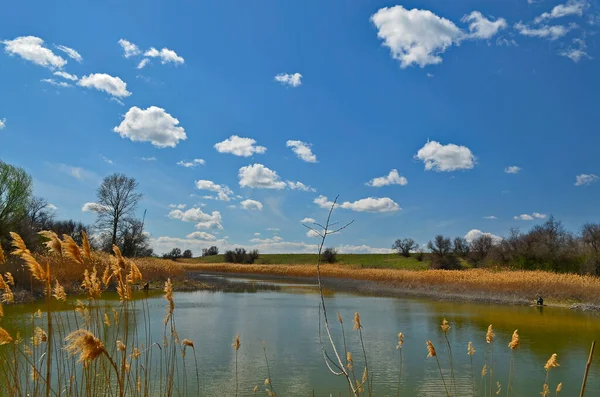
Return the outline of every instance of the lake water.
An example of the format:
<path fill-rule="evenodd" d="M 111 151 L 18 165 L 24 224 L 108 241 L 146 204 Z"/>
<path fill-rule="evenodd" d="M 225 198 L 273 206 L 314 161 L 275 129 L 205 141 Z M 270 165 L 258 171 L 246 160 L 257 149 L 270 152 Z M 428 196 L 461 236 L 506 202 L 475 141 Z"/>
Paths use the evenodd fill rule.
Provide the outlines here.
<path fill-rule="evenodd" d="M 592 340 L 600 338 L 600 316 L 563 309 L 447 302 L 412 298 L 384 298 L 327 291 L 326 301 L 338 347 L 344 351 L 335 312 L 340 312 L 344 320 L 348 347 L 353 353 L 359 378 L 362 374 L 362 355 L 357 332 L 352 330 L 353 314 L 358 311 L 362 319 L 364 340 L 375 396 L 396 395 L 400 356 L 396 347 L 398 331 L 404 333 L 403 368 L 400 396 L 446 396 L 435 359 L 427 357 L 426 338 L 434 342 L 443 369 L 448 377 L 448 355 L 440 325 L 443 318 L 447 319 L 452 327 L 448 335 L 453 351 L 453 364 L 460 397 L 471 395 L 471 371 L 466 347 L 470 340 L 477 351 L 473 357 L 475 385 L 480 388 L 481 372 L 487 348 L 485 336 L 489 324 L 493 324 L 496 335 L 494 346 L 494 396 L 496 379 L 503 385 L 501 395 L 505 395 L 511 352 L 507 345 L 514 330 L 518 328 L 522 345 L 514 354 L 514 396 L 539 395 L 546 375 L 543 367 L 552 353 L 557 353 L 560 366 L 550 371 L 550 387 L 553 392 L 558 382 L 563 382 L 562 396 L 578 396 L 587 357 Z M 240 334 L 241 344 L 238 358 L 240 395 L 253 395 L 252 388 L 258 384 L 264 396 L 264 380 L 268 377 L 262 346 L 266 341 L 273 388 L 278 396 L 311 396 L 348 395 L 348 388 L 343 379 L 328 372 L 318 342 L 318 295 L 316 287 L 308 284 L 290 284 L 278 281 L 282 290 L 251 293 L 195 292 L 175 293 L 175 314 L 179 336 L 194 340 L 198 357 L 202 396 L 234 396 L 235 357 L 232 344 L 235 334 Z M 31 313 L 44 305 L 37 304 L 6 307 L 2 326 L 14 331 L 23 320 L 27 325 Z M 154 341 L 161 341 L 165 312 L 165 302 L 160 295 L 148 299 Z M 600 396 L 600 351 L 597 351 L 588 380 L 587 396 Z M 196 382 L 195 373 L 187 378 L 190 385 Z"/>

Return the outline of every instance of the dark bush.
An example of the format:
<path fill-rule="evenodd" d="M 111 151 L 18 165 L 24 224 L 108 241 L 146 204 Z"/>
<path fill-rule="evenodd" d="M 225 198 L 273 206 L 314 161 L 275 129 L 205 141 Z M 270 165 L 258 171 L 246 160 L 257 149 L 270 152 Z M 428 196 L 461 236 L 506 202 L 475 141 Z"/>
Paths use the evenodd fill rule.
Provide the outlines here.
<path fill-rule="evenodd" d="M 237 248 L 234 250 L 229 250 L 225 252 L 224 257 L 224 261 L 229 263 L 252 264 L 259 256 L 258 250 L 255 250 L 248 252 L 243 248 Z"/>
<path fill-rule="evenodd" d="M 181 249 L 177 248 L 173 248 L 169 253 L 163 254 L 163 258 L 166 259 L 177 260 L 175 259 L 181 258 Z"/>
<path fill-rule="evenodd" d="M 210 248 L 206 249 L 206 248 L 202 250 L 202 256 L 211 256 L 218 255 L 219 251 L 217 247 L 215 246 L 211 246 Z"/>
<path fill-rule="evenodd" d="M 333 248 L 326 248 L 321 254 L 321 258 L 322 262 L 329 263 L 335 263 L 337 260 L 337 251 Z"/>
<path fill-rule="evenodd" d="M 415 257 L 417 261 L 422 262 L 424 259 L 424 252 L 421 250 L 419 250 L 416 255 Z"/>
<path fill-rule="evenodd" d="M 182 255 L 183 258 L 192 258 L 193 256 L 193 254 L 191 250 L 188 249 L 184 251 Z"/>
<path fill-rule="evenodd" d="M 434 254 L 432 257 L 430 267 L 431 269 L 452 270 L 462 270 L 462 265 L 459 259 L 454 255 L 439 256 Z"/>

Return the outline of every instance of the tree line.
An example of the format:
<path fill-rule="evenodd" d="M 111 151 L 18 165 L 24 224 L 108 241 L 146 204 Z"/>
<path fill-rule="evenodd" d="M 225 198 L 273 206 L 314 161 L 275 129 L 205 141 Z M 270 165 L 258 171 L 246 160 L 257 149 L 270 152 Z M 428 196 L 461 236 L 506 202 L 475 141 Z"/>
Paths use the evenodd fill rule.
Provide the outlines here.
<path fill-rule="evenodd" d="M 507 238 L 495 238 L 488 234 L 483 234 L 469 242 L 463 237 L 450 238 L 439 234 L 427 244 L 432 268 L 443 269 L 462 269 L 466 263 L 472 267 L 482 267 L 497 266 L 507 268 L 529 270 L 540 270 L 600 275 L 600 223 L 585 223 L 577 234 L 565 229 L 561 222 L 550 216 L 546 222 L 535 226 L 527 232 L 522 232 L 517 228 L 511 228 Z M 410 238 L 395 240 L 392 248 L 405 257 L 423 254 L 415 240 Z"/>

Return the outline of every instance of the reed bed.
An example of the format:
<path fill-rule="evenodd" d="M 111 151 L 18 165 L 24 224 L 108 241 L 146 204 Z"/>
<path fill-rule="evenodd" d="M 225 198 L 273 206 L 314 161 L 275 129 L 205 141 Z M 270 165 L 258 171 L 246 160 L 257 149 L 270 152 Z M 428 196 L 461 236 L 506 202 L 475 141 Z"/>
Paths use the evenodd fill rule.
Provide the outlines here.
<path fill-rule="evenodd" d="M 321 275 L 326 278 L 336 278 L 372 281 L 387 284 L 401 289 L 443 294 L 447 293 L 465 295 L 491 294 L 529 301 L 540 295 L 548 302 L 562 303 L 567 302 L 580 302 L 598 305 L 600 301 L 600 278 L 592 276 L 556 273 L 541 271 L 517 271 L 478 269 L 447 271 L 443 270 L 365 269 L 323 264 L 321 268 Z M 315 272 L 314 265 L 303 265 L 211 264 L 187 264 L 181 264 L 185 270 L 194 271 L 246 274 L 256 274 L 295 277 L 314 277 Z"/>

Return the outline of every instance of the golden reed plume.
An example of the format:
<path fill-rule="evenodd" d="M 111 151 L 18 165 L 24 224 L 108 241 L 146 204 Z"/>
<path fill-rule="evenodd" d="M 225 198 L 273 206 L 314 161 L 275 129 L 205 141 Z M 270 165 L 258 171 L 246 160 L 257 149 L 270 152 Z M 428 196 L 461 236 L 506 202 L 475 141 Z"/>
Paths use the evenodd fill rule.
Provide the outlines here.
<path fill-rule="evenodd" d="M 105 352 L 104 344 L 89 331 L 80 329 L 68 335 L 65 339 L 67 343 L 65 347 L 66 351 L 73 355 L 79 354 L 79 358 L 78 362 L 85 363 L 93 360 Z"/>

